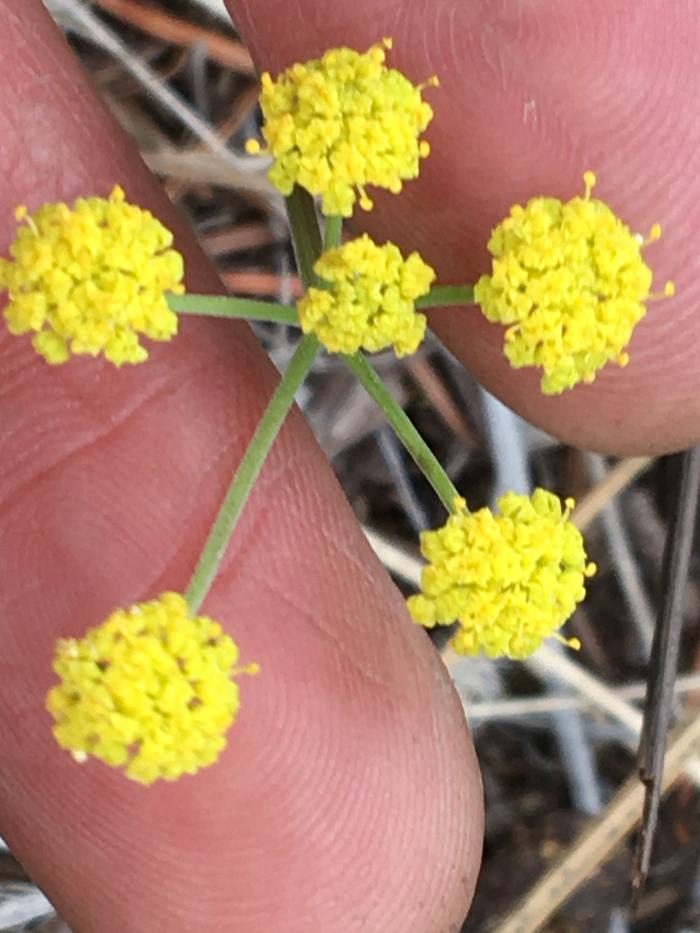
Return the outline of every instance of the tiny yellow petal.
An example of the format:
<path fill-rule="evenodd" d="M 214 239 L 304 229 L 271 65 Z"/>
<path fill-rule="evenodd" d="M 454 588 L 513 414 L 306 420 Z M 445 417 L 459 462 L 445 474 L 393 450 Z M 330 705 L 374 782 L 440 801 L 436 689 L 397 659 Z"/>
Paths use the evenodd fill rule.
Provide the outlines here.
<path fill-rule="evenodd" d="M 572 650 L 576 651 L 580 651 L 581 647 L 581 643 L 580 639 L 573 637 L 566 638 L 562 636 L 558 633 L 554 633 L 553 637 L 562 644 Z"/>

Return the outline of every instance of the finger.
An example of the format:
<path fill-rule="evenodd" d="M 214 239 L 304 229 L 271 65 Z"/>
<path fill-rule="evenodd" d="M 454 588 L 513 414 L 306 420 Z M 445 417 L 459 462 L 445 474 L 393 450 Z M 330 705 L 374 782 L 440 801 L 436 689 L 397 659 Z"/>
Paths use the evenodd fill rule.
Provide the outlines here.
<path fill-rule="evenodd" d="M 240 645 L 243 661 L 259 660 L 264 673 L 242 684 L 242 709 L 220 762 L 193 777 L 144 789 L 96 761 L 79 767 L 54 744 L 44 704 L 55 637 L 79 635 L 115 609 L 170 589 L 183 590 L 230 477 L 277 380 L 245 326 L 185 320 L 174 343 L 152 347 L 148 364 L 119 370 L 85 357 L 58 368 L 45 366 L 23 339 L 0 335 L 0 428 L 4 467 L 0 481 L 0 548 L 5 558 L 0 619 L 0 830 L 76 931 L 187 931 L 209 929 L 245 931 L 426 931 L 455 929 L 466 911 L 481 845 L 481 804 L 477 771 L 459 703 L 422 632 L 410 625 L 399 595 L 369 552 L 333 477 L 298 414 L 286 425 L 243 517 L 205 610 L 223 623 Z M 0 106 L 0 137 L 7 182 L 0 193 L 0 234 L 4 248 L 13 236 L 12 207 L 108 191 L 119 181 L 131 200 L 151 207 L 178 232 L 193 290 L 217 289 L 216 278 L 129 145 L 100 107 L 40 4 L 0 0 L 5 89 Z"/>
<path fill-rule="evenodd" d="M 442 87 L 429 95 L 436 114 L 428 133 L 432 150 L 418 181 L 406 185 L 401 197 L 377 197 L 377 210 L 357 220 L 374 234 L 420 250 L 445 282 L 473 281 L 491 266 L 485 247 L 490 229 L 507 213 L 509 206 L 541 193 L 566 199 L 583 191 L 582 172 L 593 168 L 600 179 L 596 190 L 635 231 L 647 233 L 656 220 L 664 227 L 663 239 L 647 251 L 659 291 L 667 277 L 677 281 L 677 298 L 649 303 L 647 316 L 637 329 L 630 346 L 631 362 L 625 370 L 609 365 L 591 386 L 581 386 L 558 397 L 544 397 L 539 390 L 539 374 L 531 370 L 511 371 L 502 353 L 503 329 L 486 323 L 476 309 L 434 312 L 430 323 L 483 384 L 534 423 L 575 445 L 617 453 L 656 453 L 680 448 L 700 439 L 700 369 L 695 363 L 695 349 L 700 333 L 700 265 L 693 233 L 700 219 L 700 153 L 695 91 L 700 73 L 700 11 L 684 3 L 661 9 L 656 2 L 611 5 L 604 0 L 572 5 L 550 0 L 533 4 L 495 4 L 489 1 L 362 0 L 329 8 L 312 0 L 229 0 L 234 18 L 260 66 L 274 71 L 341 43 L 362 49 L 387 34 L 395 38 L 390 60 L 416 80 L 437 72 Z"/>

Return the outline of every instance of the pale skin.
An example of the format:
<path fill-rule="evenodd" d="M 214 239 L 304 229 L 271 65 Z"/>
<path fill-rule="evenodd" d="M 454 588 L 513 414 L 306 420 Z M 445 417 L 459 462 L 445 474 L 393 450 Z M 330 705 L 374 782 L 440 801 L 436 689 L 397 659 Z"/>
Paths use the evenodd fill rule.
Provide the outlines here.
<path fill-rule="evenodd" d="M 239 643 L 244 660 L 260 660 L 264 673 L 242 683 L 243 707 L 221 762 L 196 777 L 144 789 L 96 762 L 78 766 L 54 745 L 43 705 L 55 637 L 79 634 L 113 610 L 172 588 L 184 589 L 221 496 L 272 388 L 275 373 L 244 325 L 198 320 L 185 321 L 178 341 L 154 349 L 148 365 L 119 370 L 88 358 L 50 369 L 21 341 L 1 331 L 0 448 L 3 452 L 0 525 L 3 558 L 0 673 L 0 830 L 76 931 L 205 931 L 441 933 L 459 929 L 473 891 L 482 841 L 482 805 L 478 771 L 459 703 L 423 632 L 410 624 L 399 595 L 368 549 L 327 465 L 298 413 L 285 426 L 203 610 L 221 619 Z M 443 88 L 429 93 L 437 113 L 423 175 L 401 198 L 377 198 L 377 212 L 361 218 L 374 233 L 419 250 L 437 265 L 441 281 L 467 281 L 485 269 L 486 234 L 512 201 L 540 192 L 568 196 L 582 189 L 581 173 L 592 167 L 601 179 L 597 192 L 643 233 L 660 220 L 665 237 L 648 252 L 658 281 L 675 278 L 679 297 L 653 306 L 634 339 L 628 370 L 608 369 L 595 385 L 552 400 L 539 395 L 535 373 L 512 373 L 500 357 L 500 336 L 472 311 L 436 312 L 440 332 L 481 379 L 532 420 L 571 442 L 617 453 L 677 450 L 700 436 L 699 370 L 695 362 L 698 263 L 693 236 L 700 190 L 693 90 L 700 65 L 700 15 L 686 5 L 539 2 L 364 0 L 332 5 L 314 0 L 250 0 L 232 9 L 259 66 L 273 70 L 341 43 L 363 48 L 384 35 L 395 37 L 394 61 L 417 80 L 438 71 Z M 39 2 L 0 0 L 4 86 L 0 109 L 0 233 L 3 254 L 14 234 L 13 207 L 108 192 L 116 181 L 175 228 L 187 258 L 191 291 L 215 291 L 216 276 L 77 67 Z"/>

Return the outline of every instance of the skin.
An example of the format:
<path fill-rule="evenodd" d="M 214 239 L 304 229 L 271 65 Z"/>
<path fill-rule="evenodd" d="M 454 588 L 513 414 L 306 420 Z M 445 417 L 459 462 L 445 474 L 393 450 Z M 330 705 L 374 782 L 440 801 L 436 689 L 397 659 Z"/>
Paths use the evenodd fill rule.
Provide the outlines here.
<path fill-rule="evenodd" d="M 665 235 L 646 252 L 659 293 L 669 277 L 677 283 L 676 298 L 650 303 L 648 317 L 639 325 L 630 346 L 631 362 L 624 371 L 610 365 L 591 386 L 581 386 L 558 397 L 542 397 L 536 370 L 512 371 L 502 354 L 502 330 L 487 323 L 476 310 L 435 312 L 430 323 L 486 387 L 531 421 L 571 444 L 614 454 L 659 453 L 686 448 L 700 438 L 700 374 L 695 351 L 700 322 L 696 309 L 700 292 L 695 231 L 700 213 L 700 122 L 697 118 L 696 88 L 700 59 L 700 13 L 691 5 L 659 2 L 522 0 L 356 0 L 338 5 L 334 13 L 316 0 L 230 0 L 235 21 L 259 64 L 273 72 L 340 43 L 363 49 L 387 34 L 395 40 L 389 61 L 418 81 L 437 73 L 442 87 L 425 93 L 437 112 L 427 134 L 434 152 L 423 164 L 419 181 L 408 183 L 400 197 L 377 196 L 377 210 L 360 221 L 374 235 L 420 251 L 437 270 L 440 283 L 473 281 L 491 267 L 485 246 L 491 228 L 505 216 L 510 205 L 540 194 L 567 198 L 583 192 L 582 172 L 591 168 L 599 176 L 595 194 L 608 202 L 633 230 L 646 234 L 654 222 L 660 222 Z"/>
<path fill-rule="evenodd" d="M 79 767 L 54 744 L 43 705 L 55 637 L 78 635 L 113 610 L 169 589 L 183 589 L 227 483 L 275 383 L 275 374 L 245 326 L 189 319 L 174 344 L 154 347 L 148 365 L 120 370 L 86 358 L 49 370 L 24 341 L 0 332 L 0 442 L 5 466 L 0 477 L 0 537 L 3 555 L 0 678 L 0 830 L 76 931 L 239 931 L 435 933 L 459 929 L 473 891 L 482 839 L 481 789 L 461 707 L 423 632 L 410 624 L 398 594 L 364 542 L 337 485 L 300 416 L 291 417 L 274 448 L 204 608 L 235 636 L 244 660 L 262 660 L 264 673 L 242 683 L 243 707 L 220 763 L 195 777 L 143 789 L 96 762 Z M 439 72 L 443 90 L 430 92 L 438 113 L 429 135 L 435 151 L 401 198 L 379 197 L 366 228 L 424 252 L 445 281 L 466 281 L 488 268 L 483 243 L 510 203 L 539 192 L 567 196 L 580 190 L 583 169 L 596 169 L 603 196 L 638 230 L 660 219 L 668 234 L 649 254 L 659 283 L 674 277 L 679 297 L 655 304 L 633 340 L 631 365 L 557 399 L 542 399 L 533 373 L 510 371 L 500 356 L 499 335 L 472 311 L 435 313 L 436 327 L 481 380 L 533 421 L 572 443 L 618 453 L 676 450 L 699 437 L 698 369 L 692 363 L 697 267 L 691 234 L 699 202 L 694 106 L 700 17 L 690 6 L 647 3 L 494 3 L 490 0 L 357 0 L 331 8 L 314 0 L 250 0 L 232 5 L 234 17 L 260 66 L 274 70 L 343 42 L 362 49 L 386 33 L 396 40 L 392 61 L 417 79 Z M 0 152 L 6 180 L 0 191 L 0 236 L 4 252 L 14 236 L 13 207 L 106 192 L 117 181 L 176 230 L 187 259 L 190 290 L 216 291 L 217 277 L 85 80 L 38 0 L 0 0 L 0 43 L 6 80 L 0 106 Z"/>

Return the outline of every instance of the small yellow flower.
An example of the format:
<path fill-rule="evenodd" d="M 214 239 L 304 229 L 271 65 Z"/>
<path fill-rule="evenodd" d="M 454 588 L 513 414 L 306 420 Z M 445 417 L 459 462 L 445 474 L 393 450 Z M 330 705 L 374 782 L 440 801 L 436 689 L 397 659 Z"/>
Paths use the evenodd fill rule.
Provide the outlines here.
<path fill-rule="evenodd" d="M 404 180 L 418 176 L 420 158 L 429 155 L 429 144 L 418 137 L 432 119 L 433 111 L 421 96 L 424 86 L 437 84 L 435 77 L 423 85 L 415 86 L 398 71 L 385 66 L 385 48 L 391 48 L 391 41 L 386 39 L 363 53 L 347 48 L 328 50 L 322 58 L 291 66 L 273 80 L 268 72 L 262 75 L 261 107 L 264 119 L 263 132 L 267 152 L 275 159 L 268 175 L 271 181 L 284 195 L 289 195 L 296 183 L 321 199 L 321 209 L 325 215 L 350 216 L 359 191 L 361 208 L 370 209 L 373 205 L 365 190 L 365 185 L 374 185 L 398 194 Z M 252 154 L 262 151 L 259 142 L 249 141 L 247 148 Z"/>
<path fill-rule="evenodd" d="M 47 708 L 55 720 L 53 734 L 61 747 L 70 750 L 75 760 L 82 763 L 90 755 L 121 769 L 132 779 L 146 785 L 159 778 L 173 780 L 214 762 L 226 744 L 225 734 L 239 709 L 238 687 L 231 678 L 239 672 L 255 673 L 258 665 L 237 669 L 238 648 L 217 622 L 203 616 L 190 617 L 184 597 L 168 591 L 155 600 L 115 611 L 104 623 L 88 631 L 82 639 L 59 639 L 53 668 L 62 681 L 47 694 Z"/>
<path fill-rule="evenodd" d="M 142 362 L 149 355 L 138 339 L 139 333 L 155 340 L 169 340 L 177 331 L 177 315 L 168 308 L 164 292 L 182 293 L 183 259 L 171 246 L 174 237 L 151 213 L 125 201 L 122 189 L 116 186 L 108 199 L 96 197 L 76 200 L 71 210 L 65 203 L 46 204 L 30 215 L 22 205 L 14 213 L 18 221 L 24 221 L 10 250 L 14 261 L 0 259 L 0 289 L 10 293 L 4 316 L 13 335 L 34 332 L 33 347 L 51 364 L 65 363 L 72 354 L 103 355 L 115 365 Z"/>
<path fill-rule="evenodd" d="M 538 488 L 530 497 L 510 492 L 498 499 L 499 515 L 486 508 L 470 513 L 463 498 L 455 500 L 455 510 L 442 528 L 421 534 L 421 551 L 430 563 L 423 569 L 421 594 L 408 598 L 408 609 L 414 621 L 426 627 L 459 622 L 460 628 L 449 644 L 458 654 L 475 655 L 481 650 L 491 657 L 506 656 L 517 659 L 529 656 L 550 636 L 558 637 L 557 632 L 585 596 L 584 578 L 595 573 L 595 565 L 587 563 L 581 534 L 568 517 L 574 501 L 568 498 L 564 511 L 557 496 Z M 569 643 L 575 648 L 578 643 L 572 639 Z"/>
<path fill-rule="evenodd" d="M 589 195 L 596 181 L 593 172 L 584 173 L 585 195 L 563 203 L 559 199 L 539 197 L 529 201 L 525 207 L 513 205 L 509 216 L 493 230 L 488 246 L 493 257 L 492 274 L 481 277 L 475 288 L 475 298 L 489 321 L 510 325 L 505 336 L 505 353 L 514 367 L 535 366 L 542 368 L 541 390 L 546 394 L 558 394 L 582 381 L 588 384 L 609 360 L 625 367 L 629 358 L 625 350 L 635 326 L 646 313 L 645 301 L 650 298 L 652 274 L 642 257 L 642 248 L 660 236 L 660 226 L 655 223 L 647 240 L 633 234 L 605 203 Z M 673 294 L 673 284 L 666 284 L 665 295 Z"/>
<path fill-rule="evenodd" d="M 329 351 L 353 354 L 361 348 L 374 352 L 393 346 L 398 357 L 414 353 L 425 335 L 426 317 L 415 311 L 415 300 L 427 293 L 436 273 L 415 252 L 404 259 L 395 244 L 376 245 L 367 234 L 327 251 L 315 263 L 314 272 L 329 285 L 327 289 L 311 287 L 297 305 L 303 333 L 314 333 Z"/>

